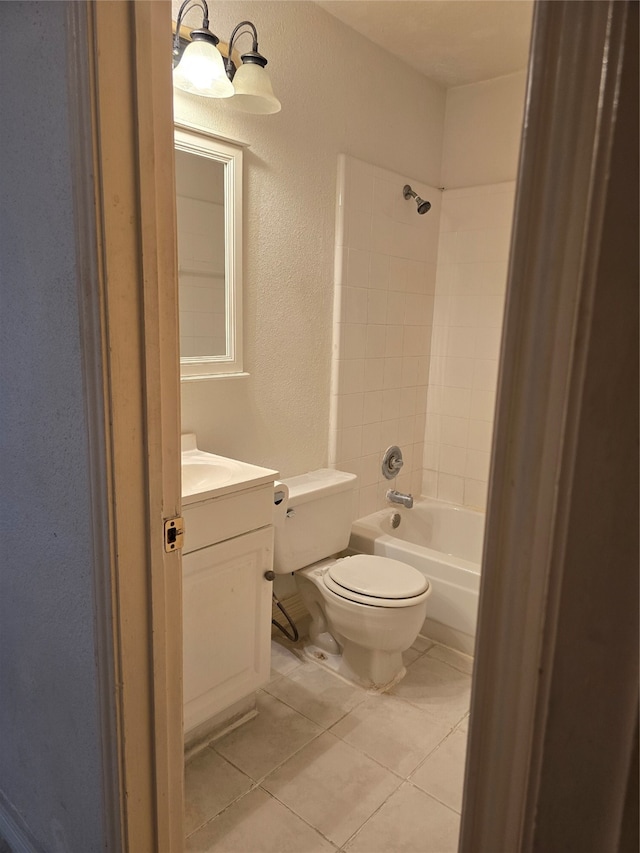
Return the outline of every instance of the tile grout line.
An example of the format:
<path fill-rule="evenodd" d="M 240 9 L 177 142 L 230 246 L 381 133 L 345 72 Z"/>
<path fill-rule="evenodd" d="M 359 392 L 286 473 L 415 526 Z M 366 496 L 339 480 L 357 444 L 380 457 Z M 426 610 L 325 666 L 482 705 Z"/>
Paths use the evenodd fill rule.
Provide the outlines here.
<path fill-rule="evenodd" d="M 191 831 L 186 837 L 190 839 L 249 794 L 259 789 L 271 799 L 282 805 L 291 815 L 300 820 L 321 837 L 336 851 L 345 851 L 368 823 L 393 796 L 406 784 L 428 797 L 459 817 L 460 813 L 450 806 L 414 783 L 412 778 L 456 731 L 467 737 L 469 733 L 460 731 L 460 727 L 469 717 L 468 710 L 453 723 L 444 723 L 448 730 L 444 737 L 434 746 L 427 753 L 407 775 L 402 775 L 333 731 L 336 726 L 371 697 L 378 695 L 399 701 L 423 714 L 427 723 L 442 726 L 443 721 L 439 720 L 424 708 L 399 695 L 384 692 L 370 691 L 358 685 L 353 685 L 311 660 L 299 660 L 287 673 L 275 672 L 266 687 L 285 678 L 294 684 L 290 677 L 305 663 L 315 664 L 315 668 L 325 671 L 338 681 L 354 687 L 363 694 L 358 702 L 329 724 L 321 723 L 279 697 L 262 688 L 264 693 L 321 730 L 259 778 L 255 779 L 230 759 L 220 753 L 213 742 L 206 746 L 249 781 L 250 787 L 236 797 L 222 809 Z M 333 842 L 301 815 L 263 786 L 265 780 L 319 738 L 323 734 L 329 734 L 336 740 L 376 765 L 394 778 L 398 783 L 384 800 L 341 845 Z M 430 653 L 439 647 L 449 649 L 443 644 L 431 642 L 429 646 L 421 650 L 411 648 L 418 654 L 406 667 L 407 672 L 412 665 L 426 656 L 471 680 L 472 675 L 447 660 L 442 660 Z"/>

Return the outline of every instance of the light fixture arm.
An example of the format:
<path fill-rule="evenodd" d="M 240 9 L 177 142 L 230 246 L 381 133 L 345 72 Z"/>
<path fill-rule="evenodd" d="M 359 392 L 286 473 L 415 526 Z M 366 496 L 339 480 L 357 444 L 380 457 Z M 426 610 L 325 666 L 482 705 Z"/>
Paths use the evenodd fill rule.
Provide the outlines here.
<path fill-rule="evenodd" d="M 254 24 L 248 19 L 237 24 L 233 30 L 229 42 L 229 55 L 225 63 L 228 77 L 232 81 L 237 69 L 235 64 L 231 58 L 234 41 L 240 36 L 246 34 L 252 35 L 252 47 L 251 51 L 241 55 L 242 63 L 252 63 L 265 67 L 267 63 L 267 59 L 258 52 L 258 39 L 257 30 Z"/>
<path fill-rule="evenodd" d="M 200 8 L 203 13 L 203 21 L 201 27 L 192 31 L 191 36 L 194 41 L 200 38 L 205 39 L 211 42 L 216 46 L 219 42 L 219 38 L 209 30 L 209 17 L 208 6 L 206 0 L 184 0 L 179 9 L 176 22 L 176 29 L 173 42 L 173 49 L 174 65 L 177 64 L 181 53 L 180 48 L 180 28 L 184 17 L 193 8 Z"/>

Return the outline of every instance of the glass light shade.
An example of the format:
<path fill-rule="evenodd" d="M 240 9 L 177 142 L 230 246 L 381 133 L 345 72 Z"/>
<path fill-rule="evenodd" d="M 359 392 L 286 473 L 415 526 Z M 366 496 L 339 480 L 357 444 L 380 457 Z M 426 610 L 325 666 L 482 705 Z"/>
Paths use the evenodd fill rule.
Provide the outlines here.
<path fill-rule="evenodd" d="M 209 42 L 202 40 L 193 41 L 186 47 L 179 63 L 173 71 L 173 85 L 190 93 L 206 97 L 217 98 L 227 98 L 234 95 L 234 87 L 226 74 L 222 56 L 215 46 Z"/>
<path fill-rule="evenodd" d="M 265 69 L 257 63 L 246 62 L 239 66 L 233 80 L 235 92 L 231 105 L 247 113 L 262 114 L 272 114 L 281 111 L 281 104 L 274 94 L 269 76 Z"/>

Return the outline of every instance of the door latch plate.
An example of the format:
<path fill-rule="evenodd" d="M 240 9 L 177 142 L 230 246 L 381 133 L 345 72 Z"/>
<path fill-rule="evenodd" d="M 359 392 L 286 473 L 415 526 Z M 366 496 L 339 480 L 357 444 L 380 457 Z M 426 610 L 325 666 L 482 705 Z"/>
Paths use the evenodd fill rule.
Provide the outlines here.
<path fill-rule="evenodd" d="M 184 521 L 182 517 L 175 517 L 165 521 L 164 526 L 164 544 L 165 552 L 170 553 L 182 549 L 184 538 Z"/>

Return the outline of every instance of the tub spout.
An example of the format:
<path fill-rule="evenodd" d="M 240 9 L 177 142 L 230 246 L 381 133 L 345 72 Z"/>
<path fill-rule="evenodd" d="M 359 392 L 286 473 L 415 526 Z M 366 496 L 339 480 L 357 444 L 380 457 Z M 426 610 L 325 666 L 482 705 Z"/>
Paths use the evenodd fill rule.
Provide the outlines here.
<path fill-rule="evenodd" d="M 411 494 L 404 494 L 394 490 L 388 490 L 386 493 L 386 498 L 389 502 L 400 504 L 410 510 L 413 506 L 413 498 Z"/>

